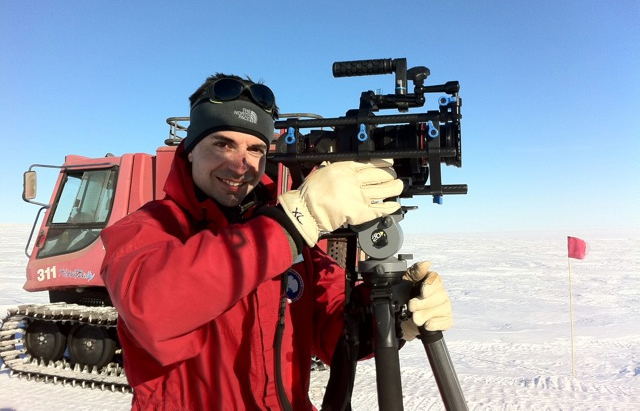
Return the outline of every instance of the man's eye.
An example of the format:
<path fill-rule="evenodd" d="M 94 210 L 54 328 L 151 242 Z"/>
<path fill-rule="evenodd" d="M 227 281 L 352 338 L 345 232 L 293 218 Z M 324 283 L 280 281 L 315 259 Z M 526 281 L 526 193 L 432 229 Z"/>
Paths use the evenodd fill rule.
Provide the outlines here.
<path fill-rule="evenodd" d="M 266 148 L 262 147 L 252 147 L 248 149 L 250 151 L 257 155 L 265 155 L 266 153 Z"/>
<path fill-rule="evenodd" d="M 212 144 L 216 147 L 223 148 L 228 148 L 230 146 L 227 142 L 221 141 L 217 141 Z"/>

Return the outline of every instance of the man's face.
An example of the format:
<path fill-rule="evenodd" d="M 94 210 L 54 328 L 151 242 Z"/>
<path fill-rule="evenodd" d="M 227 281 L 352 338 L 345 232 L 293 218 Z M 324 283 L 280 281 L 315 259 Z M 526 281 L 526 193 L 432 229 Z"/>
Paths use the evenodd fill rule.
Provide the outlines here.
<path fill-rule="evenodd" d="M 267 144 L 257 137 L 252 135 L 234 131 L 219 131 L 211 134 L 200 141 L 188 155 L 188 159 L 192 164 L 192 176 L 195 183 L 203 192 L 223 206 L 235 206 L 240 204 L 247 194 L 251 192 L 261 180 L 265 171 Z"/>

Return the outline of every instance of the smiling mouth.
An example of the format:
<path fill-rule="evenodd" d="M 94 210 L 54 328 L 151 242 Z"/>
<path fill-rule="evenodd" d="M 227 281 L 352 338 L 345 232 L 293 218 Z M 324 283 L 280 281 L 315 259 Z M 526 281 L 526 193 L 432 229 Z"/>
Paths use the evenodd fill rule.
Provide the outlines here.
<path fill-rule="evenodd" d="M 240 182 L 234 181 L 229 180 L 220 178 L 219 180 L 224 184 L 230 187 L 236 188 L 239 187 L 244 184 L 244 182 Z"/>

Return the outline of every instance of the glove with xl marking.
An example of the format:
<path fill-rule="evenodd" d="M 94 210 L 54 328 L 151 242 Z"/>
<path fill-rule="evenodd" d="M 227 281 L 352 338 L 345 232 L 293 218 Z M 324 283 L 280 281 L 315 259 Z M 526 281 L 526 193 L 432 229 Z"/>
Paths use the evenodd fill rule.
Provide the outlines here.
<path fill-rule="evenodd" d="M 279 197 L 280 204 L 305 241 L 310 246 L 314 246 L 322 233 L 331 232 L 345 224 L 358 225 L 392 213 L 400 208 L 400 203 L 393 201 L 382 201 L 386 198 L 398 196 L 403 191 L 403 183 L 399 180 L 392 166 L 393 160 L 374 159 L 368 162 L 346 161 L 323 165 L 309 175 L 297 190 L 288 191 Z"/>
<path fill-rule="evenodd" d="M 404 275 L 403 279 L 413 282 L 415 287 L 419 287 L 419 295 L 409 300 L 408 305 L 409 312 L 412 312 L 412 317 L 402 322 L 401 326 L 403 333 L 403 339 L 407 341 L 411 341 L 419 335 L 419 331 L 418 327 L 424 326 L 428 331 L 444 331 L 451 327 L 452 323 L 452 312 L 450 299 L 445 289 L 441 277 L 435 272 L 429 271 L 431 262 L 425 261 L 413 264 Z"/>

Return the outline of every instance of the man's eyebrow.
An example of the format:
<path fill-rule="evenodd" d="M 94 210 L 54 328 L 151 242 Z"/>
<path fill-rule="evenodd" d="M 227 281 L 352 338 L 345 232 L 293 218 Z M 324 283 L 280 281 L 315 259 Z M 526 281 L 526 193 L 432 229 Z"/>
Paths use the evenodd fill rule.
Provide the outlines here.
<path fill-rule="evenodd" d="M 224 136 L 218 135 L 211 135 L 210 138 L 215 142 L 220 142 L 228 144 L 232 144 L 234 145 L 238 143 L 234 140 L 230 138 Z M 267 149 L 267 145 L 263 142 L 259 142 L 259 143 L 252 144 L 248 146 L 249 148 L 256 149 L 261 149 L 265 150 Z"/>
<path fill-rule="evenodd" d="M 218 135 L 213 135 L 209 137 L 211 137 L 213 141 L 220 142 L 230 143 L 234 143 L 234 140 L 230 139 L 230 138 Z"/>
<path fill-rule="evenodd" d="M 251 148 L 258 149 L 256 148 L 263 149 L 267 150 L 267 145 L 263 143 L 256 143 L 249 146 Z"/>

